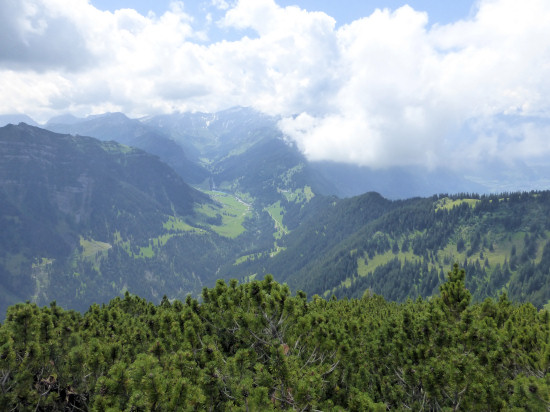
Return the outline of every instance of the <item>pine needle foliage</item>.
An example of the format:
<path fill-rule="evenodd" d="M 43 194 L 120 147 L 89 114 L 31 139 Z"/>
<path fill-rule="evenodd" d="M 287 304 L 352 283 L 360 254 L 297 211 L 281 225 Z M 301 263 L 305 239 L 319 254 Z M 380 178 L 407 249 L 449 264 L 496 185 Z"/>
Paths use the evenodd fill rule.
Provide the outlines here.
<path fill-rule="evenodd" d="M 31 303 L 12 305 L 0 330 L 0 410 L 62 411 L 262 411 L 285 410 L 308 411 L 426 410 L 548 410 L 550 406 L 550 314 L 546 311 L 537 311 L 533 305 L 512 303 L 505 294 L 498 299 L 471 304 L 469 291 L 464 286 L 464 271 L 455 265 L 440 289 L 441 295 L 430 300 L 417 299 L 398 304 L 366 292 L 361 299 L 325 300 L 316 295 L 309 299 L 300 290 L 293 296 L 288 287 L 275 282 L 271 276 L 245 284 L 218 282 L 213 289 L 204 288 L 201 301 L 188 297 L 185 302 L 163 299 L 159 306 L 128 293 L 104 306 L 92 305 L 85 314 L 63 310 L 54 303 L 41 308 Z"/>

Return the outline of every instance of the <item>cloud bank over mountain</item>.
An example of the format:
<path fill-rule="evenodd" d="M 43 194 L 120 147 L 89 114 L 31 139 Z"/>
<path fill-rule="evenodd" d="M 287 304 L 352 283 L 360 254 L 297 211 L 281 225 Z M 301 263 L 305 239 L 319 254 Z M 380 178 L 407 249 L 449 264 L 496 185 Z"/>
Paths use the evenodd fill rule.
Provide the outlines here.
<path fill-rule="evenodd" d="M 218 29 L 243 33 L 238 40 L 212 42 L 206 30 L 194 28 L 194 17 L 186 12 L 185 2 L 172 2 L 170 10 L 161 15 L 142 15 L 128 8 L 111 13 L 98 10 L 85 0 L 71 0 L 71 7 L 63 0 L 10 0 L 0 3 L 0 38 L 5 46 L 0 49 L 0 113 L 24 113 L 43 121 L 55 114 L 68 112 L 78 115 L 118 110 L 133 116 L 188 110 L 213 111 L 237 105 L 250 106 L 270 114 L 281 116 L 280 128 L 311 160 L 334 160 L 375 167 L 418 165 L 436 167 L 446 164 L 457 167 L 491 160 L 509 162 L 536 162 L 550 155 L 550 3 L 544 0 L 481 0 L 469 18 L 444 25 L 430 25 L 428 14 L 406 6 L 393 10 L 380 10 L 340 27 L 331 16 L 294 7 L 280 7 L 272 0 L 240 0 L 235 3 L 215 1 L 223 18 L 212 22 Z"/>

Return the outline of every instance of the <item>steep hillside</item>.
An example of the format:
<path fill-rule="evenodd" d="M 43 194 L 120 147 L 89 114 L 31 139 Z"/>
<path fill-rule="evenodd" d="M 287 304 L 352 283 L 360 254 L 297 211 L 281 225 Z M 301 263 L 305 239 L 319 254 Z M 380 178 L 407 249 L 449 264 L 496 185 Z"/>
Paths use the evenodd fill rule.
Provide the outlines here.
<path fill-rule="evenodd" d="M 534 192 L 485 196 L 474 195 L 438 196 L 400 201 L 389 201 L 374 193 L 338 201 L 318 209 L 292 231 L 278 239 L 279 254 L 265 253 L 250 259 L 242 259 L 226 269 L 230 275 L 252 276 L 273 273 L 276 279 L 287 282 L 293 289 L 301 289 L 311 294 L 359 297 L 368 289 L 389 299 L 401 301 L 419 296 L 428 297 L 434 294 L 452 264 L 457 261 L 467 269 L 466 283 L 476 300 L 493 297 L 505 291 L 516 300 L 529 301 L 541 308 L 550 301 L 550 192 Z"/>
<path fill-rule="evenodd" d="M 177 113 L 147 117 L 140 120 L 145 124 L 165 133 L 181 145 L 189 153 L 194 155 L 197 159 L 201 159 L 207 163 L 211 163 L 225 157 L 233 152 L 240 152 L 262 138 L 262 131 L 271 135 L 275 133 L 281 135 L 276 126 L 276 119 L 249 108 L 237 107 L 215 113 Z"/>
<path fill-rule="evenodd" d="M 102 142 L 93 138 L 58 134 L 24 124 L 0 127 L 0 294 L 3 311 L 8 304 L 28 299 L 44 304 L 55 299 L 73 308 L 85 309 L 91 302 L 107 300 L 127 289 L 155 298 L 164 293 L 185 298 L 186 293 L 196 291 L 213 275 L 235 246 L 225 237 L 210 229 L 209 216 L 220 216 L 224 213 L 223 205 L 189 186 L 171 169 L 157 158 L 142 151 L 112 142 Z"/>
<path fill-rule="evenodd" d="M 488 214 L 499 213 L 505 221 L 514 221 L 520 209 L 535 200 L 517 194 L 494 198 L 477 195 L 450 196 L 445 207 L 439 207 L 445 196 L 392 201 L 372 193 L 348 199 L 326 198 L 322 194 L 349 195 L 372 189 L 392 199 L 444 192 L 485 192 L 487 187 L 449 170 L 428 171 L 420 168 L 376 170 L 336 163 L 308 162 L 295 146 L 286 142 L 277 127 L 277 120 L 247 109 L 237 108 L 216 114 L 181 114 L 150 118 L 145 121 L 169 134 L 176 141 L 190 145 L 211 172 L 210 188 L 240 195 L 254 205 L 256 214 L 270 214 L 274 230 L 271 247 L 265 248 L 269 235 L 262 237 L 264 249 L 257 248 L 224 265 L 220 273 L 230 277 L 248 279 L 252 276 L 270 273 L 295 288 L 328 296 L 359 296 L 368 288 L 390 299 L 403 300 L 409 297 L 432 295 L 452 263 L 458 261 L 467 266 L 468 284 L 477 300 L 506 290 L 519 300 L 530 300 L 539 306 L 546 304 L 550 296 L 546 288 L 547 275 L 526 275 L 536 269 L 527 265 L 528 260 L 544 272 L 543 248 L 545 243 L 544 233 L 533 234 L 530 227 L 492 226 L 496 220 L 487 216 L 480 224 L 487 198 L 500 207 Z M 514 253 L 523 253 L 523 238 L 536 245 L 538 253 L 531 259 L 523 258 L 523 266 L 509 265 Z M 476 235 L 490 230 L 492 234 L 479 245 Z M 529 216 L 544 219 L 544 213 L 534 208 Z M 539 282 L 524 283 L 535 276 Z M 545 202 L 537 200 L 544 211 Z"/>
<path fill-rule="evenodd" d="M 146 152 L 110 141 L 54 133 L 22 124 L 0 128 L 0 217 L 3 230 L 0 239 L 0 301 L 5 305 L 28 299 L 43 304 L 55 299 L 70 308 L 85 309 L 93 301 L 103 302 L 127 290 L 155 301 L 166 293 L 170 298 L 199 293 L 203 286 L 212 286 L 218 278 L 249 280 L 272 272 L 276 279 L 310 295 L 359 297 L 369 290 L 392 300 L 433 296 L 453 263 L 458 262 L 467 269 L 467 285 L 477 301 L 507 292 L 512 298 L 542 307 L 550 301 L 550 249 L 547 238 L 550 233 L 550 192 L 510 193 L 499 195 L 443 195 L 392 201 L 375 192 L 344 199 L 322 194 L 330 191 L 330 183 L 265 119 L 245 108 L 221 115 L 175 115 L 142 120 L 171 133 L 180 133 L 185 126 L 194 136 L 189 142 L 204 142 L 194 149 L 210 175 L 193 190 L 172 168 Z M 118 115 L 98 116 L 96 126 L 108 130 L 111 121 L 126 125 L 130 119 Z M 76 118 L 57 119 L 69 125 L 83 123 Z"/>
<path fill-rule="evenodd" d="M 134 119 L 130 119 L 122 113 L 109 113 L 102 115 L 92 116 L 82 119 L 71 116 L 62 116 L 51 119 L 44 128 L 59 133 L 68 133 L 94 137 L 103 140 L 112 140 L 130 146 L 139 148 L 149 153 L 159 156 L 161 160 L 169 165 L 189 183 L 198 183 L 207 178 L 208 172 L 199 165 L 188 159 L 182 147 L 162 134 Z"/>
<path fill-rule="evenodd" d="M 146 124 L 168 135 L 184 147 L 186 151 L 195 155 L 210 172 L 209 188 L 243 194 L 253 201 L 257 200 L 260 208 L 282 199 L 281 190 L 296 190 L 309 186 L 315 193 L 324 194 L 334 193 L 336 189 L 329 181 L 310 167 L 306 159 L 294 145 L 284 140 L 280 131 L 277 127 L 277 119 L 248 108 L 235 108 L 216 113 L 186 113 L 156 116 L 141 120 Z"/>
<path fill-rule="evenodd" d="M 210 172 L 210 179 L 199 187 L 204 190 L 211 190 L 231 195 L 251 206 L 251 213 L 247 223 L 247 232 L 241 236 L 240 241 L 245 237 L 254 237 L 254 241 L 246 249 L 246 257 L 264 253 L 275 253 L 281 249 L 277 239 L 287 230 L 280 220 L 283 214 L 296 223 L 302 219 L 304 208 L 317 195 L 333 193 L 337 190 L 322 175 L 311 168 L 307 160 L 295 145 L 285 140 L 276 125 L 276 119 L 246 108 L 236 108 L 214 114 L 196 113 L 188 113 L 157 116 L 141 120 L 148 125 L 158 128 L 160 132 L 168 134 L 185 148 L 187 152 L 193 153 Z M 225 264 L 231 265 L 233 260 Z"/>

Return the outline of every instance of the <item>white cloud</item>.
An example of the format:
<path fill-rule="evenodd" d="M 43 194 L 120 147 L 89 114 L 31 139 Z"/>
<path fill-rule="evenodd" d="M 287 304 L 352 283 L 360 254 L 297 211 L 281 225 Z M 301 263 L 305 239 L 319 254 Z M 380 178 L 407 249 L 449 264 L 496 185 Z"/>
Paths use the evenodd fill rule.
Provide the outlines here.
<path fill-rule="evenodd" d="M 0 2 L 0 38 L 2 42 L 0 49 L 0 68 L 24 69 L 31 65 L 34 70 L 41 71 L 56 68 L 62 68 L 66 70 L 77 70 L 90 62 L 90 54 L 83 34 L 78 26 L 78 22 L 66 14 L 60 2 L 52 0 L 46 1 L 8 0 Z M 74 0 L 74 6 L 75 10 L 87 3 L 82 0 Z"/>
<path fill-rule="evenodd" d="M 297 7 L 280 7 L 272 0 L 211 1 L 212 6 L 226 13 L 217 23 L 220 28 L 244 33 L 242 39 L 207 44 L 207 34 L 195 29 L 193 17 L 185 13 L 185 2 L 174 2 L 166 14 L 143 16 L 128 8 L 111 13 L 97 10 L 85 0 L 72 0 L 69 8 L 65 0 L 7 0 L 0 3 L 0 39 L 8 39 L 0 49 L 0 113 L 24 112 L 42 121 L 56 113 L 69 111 L 79 115 L 118 109 L 134 116 L 179 110 L 217 110 L 236 105 L 253 106 L 268 113 L 284 116 L 279 126 L 312 159 L 330 159 L 371 166 L 414 165 L 437 166 L 459 156 L 473 162 L 489 157 L 513 160 L 528 159 L 550 155 L 547 120 L 550 114 L 550 4 L 545 0 L 481 0 L 472 18 L 441 26 L 428 26 L 428 15 L 405 6 L 395 10 L 382 10 L 338 28 L 333 18 L 321 12 L 308 12 Z"/>
<path fill-rule="evenodd" d="M 526 159 L 548 155 L 550 150 L 541 120 L 550 116 L 547 96 L 550 80 L 547 75 L 550 62 L 550 3 L 539 1 L 513 2 L 504 0 L 481 2 L 479 10 L 473 19 L 446 26 L 427 27 L 427 16 L 406 6 L 394 11 L 378 11 L 337 31 L 341 66 L 338 91 L 333 97 L 337 107 L 309 121 L 311 127 L 304 129 L 301 124 L 305 115 L 283 120 L 280 127 L 296 140 L 301 148 L 313 159 L 332 159 L 379 167 L 398 165 L 420 165 L 435 166 L 447 164 L 464 166 L 464 156 L 482 161 L 486 155 L 508 160 Z M 511 128 L 509 116 L 521 124 Z M 463 162 L 455 162 L 452 157 L 460 157 Z M 471 128 L 472 123 L 486 128 Z M 488 121 L 497 116 L 500 122 Z"/>
<path fill-rule="evenodd" d="M 230 7 L 228 2 L 224 0 L 212 0 L 212 5 L 218 9 L 222 10 L 226 10 Z"/>

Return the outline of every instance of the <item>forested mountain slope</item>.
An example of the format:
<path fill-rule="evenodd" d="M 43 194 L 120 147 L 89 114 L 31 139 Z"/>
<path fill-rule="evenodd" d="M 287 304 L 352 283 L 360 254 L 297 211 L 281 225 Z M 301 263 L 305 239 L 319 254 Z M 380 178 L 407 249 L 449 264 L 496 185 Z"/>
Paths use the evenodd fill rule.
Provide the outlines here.
<path fill-rule="evenodd" d="M 137 120 L 129 118 L 121 113 L 107 113 L 102 115 L 90 116 L 86 118 L 78 118 L 70 116 L 61 116 L 50 120 L 44 127 L 49 130 L 60 133 L 68 133 L 94 137 L 104 141 L 112 140 L 122 144 L 138 148 L 155 155 L 159 156 L 161 160 L 169 165 L 189 183 L 199 183 L 208 177 L 208 172 L 199 165 L 189 159 L 182 147 L 166 136 L 147 126 Z"/>
<path fill-rule="evenodd" d="M 210 173 L 209 185 L 201 187 L 226 191 L 245 195 L 261 209 L 283 198 L 280 191 L 303 190 L 307 185 L 317 194 L 337 193 L 337 188 L 327 179 L 313 169 L 305 157 L 292 142 L 286 141 L 277 126 L 277 119 L 260 113 L 252 109 L 238 107 L 217 113 L 180 113 L 156 116 L 143 119 L 143 123 L 168 135 L 189 153 L 194 153 L 196 158 Z"/>
<path fill-rule="evenodd" d="M 84 310 L 93 302 L 104 302 L 128 289 L 153 299 L 164 293 L 184 297 L 187 293 L 199 291 L 203 282 L 210 278 L 235 246 L 227 239 L 211 230 L 205 210 L 215 217 L 222 207 L 208 196 L 190 187 L 169 167 L 154 156 L 130 147 L 86 137 L 57 134 L 21 123 L 0 128 L 0 279 L 0 310 L 5 311 L 8 304 L 29 299 L 42 304 L 55 300 L 72 308 Z"/>
<path fill-rule="evenodd" d="M 476 195 L 437 196 L 390 202 L 374 192 L 353 198 L 335 201 L 311 213 L 300 225 L 293 225 L 293 217 L 281 221 L 294 229 L 277 241 L 282 250 L 276 255 L 266 253 L 242 261 L 227 270 L 230 275 L 250 276 L 271 273 L 279 280 L 312 294 L 360 297 L 367 288 L 392 300 L 401 301 L 419 296 L 428 297 L 436 293 L 445 273 L 455 261 L 467 268 L 466 282 L 476 300 L 497 296 L 501 291 L 507 291 L 514 299 L 531 302 L 540 308 L 550 301 L 550 191 L 482 196 Z"/>

